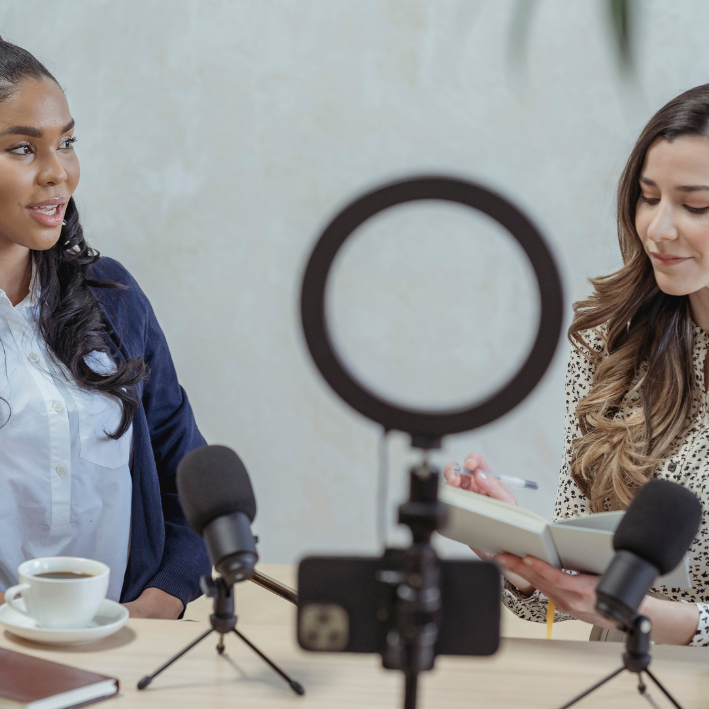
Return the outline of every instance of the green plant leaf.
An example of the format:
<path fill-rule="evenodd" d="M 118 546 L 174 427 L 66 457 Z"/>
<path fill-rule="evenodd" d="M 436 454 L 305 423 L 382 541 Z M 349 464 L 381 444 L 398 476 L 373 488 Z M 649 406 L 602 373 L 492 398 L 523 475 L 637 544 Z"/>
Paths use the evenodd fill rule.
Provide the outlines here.
<path fill-rule="evenodd" d="M 508 67 L 519 75 L 526 66 L 531 25 L 534 13 L 538 4 L 538 0 L 516 0 L 511 19 L 508 44 L 507 59 Z M 633 9 L 633 0 L 606 0 L 609 19 L 617 50 L 618 61 L 621 71 L 627 74 L 633 74 L 635 69 L 632 49 Z"/>
<path fill-rule="evenodd" d="M 513 11 L 511 20 L 508 44 L 508 65 L 510 69 L 519 71 L 526 66 L 526 60 L 528 53 L 528 48 L 531 24 L 534 12 L 538 4 L 538 0 L 517 0 Z"/>
<path fill-rule="evenodd" d="M 634 67 L 631 38 L 631 21 L 632 17 L 631 4 L 631 0 L 608 0 L 608 9 L 612 28 L 616 42 L 620 66 L 622 70 L 629 73 L 633 73 Z"/>

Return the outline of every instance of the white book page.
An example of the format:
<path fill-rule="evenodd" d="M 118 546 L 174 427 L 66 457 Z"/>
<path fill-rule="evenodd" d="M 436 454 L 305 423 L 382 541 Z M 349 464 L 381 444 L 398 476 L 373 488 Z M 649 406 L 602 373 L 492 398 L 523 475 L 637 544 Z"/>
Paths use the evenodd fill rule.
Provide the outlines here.
<path fill-rule="evenodd" d="M 565 526 L 614 532 L 625 513 L 624 511 L 611 511 L 609 512 L 596 513 L 582 516 L 576 516 L 556 521 L 551 524 L 554 526 Z"/>
<path fill-rule="evenodd" d="M 104 697 L 112 696 L 118 692 L 118 686 L 116 680 L 110 679 L 72 690 L 40 700 L 31 703 L 27 705 L 27 709 L 63 709 L 67 707 L 74 707 Z"/>
<path fill-rule="evenodd" d="M 586 573 L 602 574 L 614 556 L 614 552 L 612 544 L 614 532 L 623 516 L 624 511 L 612 511 L 568 518 L 551 524 L 551 534 L 558 552 L 563 568 Z"/>
<path fill-rule="evenodd" d="M 536 528 L 540 525 L 548 524 L 547 520 L 534 512 L 518 506 L 459 488 L 444 484 L 439 487 L 439 499 L 449 504 L 492 518 L 526 527 Z"/>
<path fill-rule="evenodd" d="M 668 574 L 660 577 L 656 580 L 655 585 L 661 585 L 670 588 L 683 588 L 685 589 L 692 588 L 691 579 L 689 572 L 689 560 L 686 554 L 682 561 L 675 569 Z"/>
<path fill-rule="evenodd" d="M 615 555 L 613 547 L 613 535 L 625 511 L 614 511 L 571 518 L 559 521 L 550 525 L 550 532 L 558 553 L 563 568 L 588 573 L 603 574 Z M 659 577 L 654 584 L 678 588 L 692 588 L 687 555 L 676 569 L 664 576 Z"/>
<path fill-rule="evenodd" d="M 559 568 L 560 562 L 550 535 L 547 520 L 528 510 L 480 495 L 448 486 L 442 486 L 439 492 L 439 499 L 448 506 L 448 523 L 439 533 L 446 537 L 491 554 L 506 552 L 520 556 L 533 555 Z"/>
<path fill-rule="evenodd" d="M 614 532 L 562 525 L 552 524 L 550 528 L 551 535 L 559 555 L 563 568 L 586 573 L 599 574 L 603 573 L 612 559 L 615 553 L 612 545 Z"/>

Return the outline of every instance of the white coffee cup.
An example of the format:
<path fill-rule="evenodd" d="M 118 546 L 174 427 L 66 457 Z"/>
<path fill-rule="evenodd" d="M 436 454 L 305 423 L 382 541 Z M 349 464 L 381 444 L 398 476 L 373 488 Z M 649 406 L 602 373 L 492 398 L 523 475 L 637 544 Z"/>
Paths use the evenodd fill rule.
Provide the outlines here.
<path fill-rule="evenodd" d="M 30 560 L 21 564 L 18 569 L 19 583 L 5 591 L 5 601 L 14 611 L 34 619 L 40 627 L 69 629 L 86 627 L 96 614 L 107 593 L 109 580 L 110 568 L 102 562 L 76 557 L 48 557 Z M 39 574 L 49 574 L 62 572 L 83 575 L 72 578 L 50 578 L 39 576 Z M 18 607 L 17 595 L 21 595 L 25 608 Z"/>

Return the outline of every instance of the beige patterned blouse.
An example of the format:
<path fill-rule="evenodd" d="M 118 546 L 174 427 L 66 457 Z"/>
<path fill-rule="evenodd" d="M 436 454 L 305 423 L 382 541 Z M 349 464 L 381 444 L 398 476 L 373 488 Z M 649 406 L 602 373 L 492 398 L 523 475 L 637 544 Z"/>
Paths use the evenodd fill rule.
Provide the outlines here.
<path fill-rule="evenodd" d="M 676 482 L 690 489 L 700 499 L 705 511 L 699 531 L 688 552 L 692 589 L 683 589 L 660 586 L 653 587 L 652 591 L 674 601 L 697 603 L 699 611 L 699 626 L 690 645 L 709 646 L 709 396 L 704 393 L 704 364 L 709 346 L 709 334 L 698 327 L 694 327 L 693 359 L 695 383 L 690 428 L 672 444 L 667 459 L 655 470 L 655 477 Z M 565 447 L 555 505 L 554 520 L 589 514 L 588 501 L 570 476 L 570 453 L 572 441 L 581 435 L 576 414 L 577 403 L 588 394 L 593 382 L 596 367 L 583 355 L 572 348 L 566 379 Z M 546 622 L 547 598 L 538 591 L 526 598 L 510 583 L 506 581 L 503 596 L 504 604 L 522 619 L 538 622 Z M 586 341 L 599 352 L 605 352 L 603 329 L 584 332 Z M 571 617 L 557 611 L 555 621 L 567 620 Z"/>

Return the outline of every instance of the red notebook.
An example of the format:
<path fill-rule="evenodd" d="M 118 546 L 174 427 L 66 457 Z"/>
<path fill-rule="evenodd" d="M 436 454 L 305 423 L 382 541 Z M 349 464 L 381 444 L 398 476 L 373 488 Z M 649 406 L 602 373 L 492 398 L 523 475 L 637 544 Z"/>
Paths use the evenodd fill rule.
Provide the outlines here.
<path fill-rule="evenodd" d="M 5 649 L 0 648 L 0 709 L 67 709 L 82 706 L 116 694 L 119 688 L 119 683 L 117 679 Z"/>

